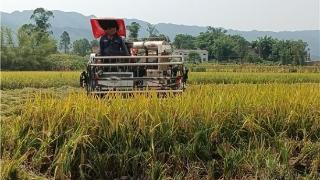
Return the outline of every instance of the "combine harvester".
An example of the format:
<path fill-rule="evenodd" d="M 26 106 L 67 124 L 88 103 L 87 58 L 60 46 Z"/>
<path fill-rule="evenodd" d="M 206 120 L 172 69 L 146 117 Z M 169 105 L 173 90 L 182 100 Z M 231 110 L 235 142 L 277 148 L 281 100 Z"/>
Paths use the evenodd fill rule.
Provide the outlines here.
<path fill-rule="evenodd" d="M 188 76 L 188 71 L 184 65 L 184 60 L 182 56 L 172 56 L 172 46 L 164 40 L 156 39 L 143 39 L 145 40 L 130 42 L 126 42 L 125 44 L 130 54 L 129 56 L 102 56 L 97 53 L 91 54 L 88 62 L 86 71 L 82 72 L 80 78 L 80 85 L 86 89 L 88 94 L 95 94 L 100 95 L 113 93 L 126 94 L 138 93 L 155 92 L 159 94 L 168 93 L 182 93 L 185 89 Z M 123 19 L 116 19 L 94 18 L 91 21 L 92 30 L 95 38 L 99 38 L 104 35 L 105 31 L 102 27 L 110 21 L 116 21 L 118 25 L 118 35 L 123 38 L 126 36 L 126 27 Z"/>

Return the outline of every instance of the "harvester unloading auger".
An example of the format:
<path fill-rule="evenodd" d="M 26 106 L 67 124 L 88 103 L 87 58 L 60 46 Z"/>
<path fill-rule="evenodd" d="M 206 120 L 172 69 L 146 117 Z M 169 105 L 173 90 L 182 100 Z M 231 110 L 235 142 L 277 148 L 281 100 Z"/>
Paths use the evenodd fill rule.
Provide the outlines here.
<path fill-rule="evenodd" d="M 91 54 L 88 62 L 86 71 L 82 72 L 80 78 L 80 85 L 85 88 L 89 94 L 125 93 L 146 92 L 169 93 L 167 92 L 178 93 L 183 92 L 186 86 L 186 82 L 188 77 L 188 71 L 184 65 L 184 61 L 183 56 L 172 56 L 172 46 L 164 40 L 156 39 L 146 39 L 141 41 L 127 42 L 125 43 L 130 55 L 128 56 L 101 56 L 100 54 L 96 53 Z M 98 38 L 104 35 L 105 31 L 102 27 L 111 21 L 116 21 L 118 25 L 118 35 L 122 37 L 126 36 L 125 24 L 123 19 L 116 19 L 94 18 L 90 20 L 94 37 Z"/>

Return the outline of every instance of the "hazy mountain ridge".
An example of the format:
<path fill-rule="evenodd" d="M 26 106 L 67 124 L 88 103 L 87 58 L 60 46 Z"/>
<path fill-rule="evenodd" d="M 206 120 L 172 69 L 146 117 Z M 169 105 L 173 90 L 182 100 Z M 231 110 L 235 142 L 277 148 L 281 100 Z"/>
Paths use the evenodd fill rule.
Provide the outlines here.
<path fill-rule="evenodd" d="M 67 31 L 70 35 L 71 39 L 74 40 L 81 38 L 93 39 L 89 20 L 94 15 L 88 16 L 82 15 L 81 13 L 73 12 L 66 12 L 58 10 L 53 10 L 54 18 L 51 22 L 53 34 L 58 39 L 63 31 Z M 301 39 L 309 44 L 311 54 L 314 59 L 320 58 L 320 30 L 291 31 L 271 32 L 273 31 L 242 31 L 227 29 L 229 34 L 237 34 L 241 35 L 250 41 L 257 39 L 259 37 L 267 35 L 275 38 L 282 39 L 292 39 L 296 40 Z M 180 25 L 169 23 L 159 23 L 155 26 L 160 32 L 170 37 L 171 40 L 173 40 L 176 34 L 184 34 L 197 35 L 201 32 L 205 32 L 207 27 L 200 26 L 196 26 Z M 16 11 L 9 13 L 1 12 L 1 25 L 9 27 L 15 31 L 22 25 L 30 22 L 30 17 L 33 11 L 31 10 L 27 10 L 23 11 Z M 142 38 L 147 36 L 146 26 L 147 28 L 147 22 L 142 20 L 134 19 L 125 19 L 127 25 L 134 21 L 139 23 L 142 27 L 139 34 Z"/>

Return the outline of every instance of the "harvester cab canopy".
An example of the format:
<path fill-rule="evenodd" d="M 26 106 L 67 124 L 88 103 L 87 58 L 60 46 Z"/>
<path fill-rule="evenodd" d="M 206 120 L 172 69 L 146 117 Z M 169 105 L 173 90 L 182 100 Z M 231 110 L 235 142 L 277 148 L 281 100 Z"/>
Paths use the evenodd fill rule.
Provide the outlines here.
<path fill-rule="evenodd" d="M 118 30 L 118 35 L 124 37 L 126 36 L 126 28 L 125 24 L 124 19 L 112 18 L 93 18 L 91 19 L 90 19 L 93 35 L 95 38 L 99 38 L 105 34 L 105 30 L 107 26 L 108 27 L 109 24 L 116 22 Z"/>

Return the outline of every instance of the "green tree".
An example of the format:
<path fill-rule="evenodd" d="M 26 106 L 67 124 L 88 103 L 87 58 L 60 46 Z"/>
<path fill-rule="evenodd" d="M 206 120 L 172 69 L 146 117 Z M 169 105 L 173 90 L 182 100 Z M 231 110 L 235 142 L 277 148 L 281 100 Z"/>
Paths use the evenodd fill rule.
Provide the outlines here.
<path fill-rule="evenodd" d="M 306 49 L 308 45 L 307 43 L 302 41 L 303 40 L 300 40 L 296 41 L 291 41 L 291 51 L 293 59 L 293 62 L 291 62 L 295 65 L 303 65 L 307 59 L 307 55 L 308 53 Z"/>
<path fill-rule="evenodd" d="M 130 39 L 135 40 L 138 38 L 138 34 L 141 27 L 139 23 L 135 22 L 132 22 L 131 24 L 127 26 L 127 28 L 130 33 L 129 32 L 129 37 Z"/>
<path fill-rule="evenodd" d="M 235 56 L 234 58 L 239 58 L 242 63 L 244 59 L 248 54 L 248 52 L 249 48 L 248 48 L 250 44 L 245 38 L 239 35 L 234 35 L 230 37 L 232 38 L 231 39 L 235 42 L 233 49 Z"/>
<path fill-rule="evenodd" d="M 199 55 L 200 54 L 194 51 L 193 51 L 189 53 L 188 56 L 188 61 L 195 63 L 200 62 L 201 62 L 201 56 Z"/>
<path fill-rule="evenodd" d="M 33 13 L 30 18 L 30 19 L 35 21 L 35 24 L 25 24 L 20 27 L 17 32 L 16 38 L 17 46 L 14 45 L 13 40 L 12 33 L 7 30 L 6 29 L 6 33 L 1 33 L 4 39 L 2 42 L 4 49 L 1 50 L 1 56 L 3 59 L 3 68 L 15 70 L 37 70 L 44 69 L 42 70 L 50 69 L 51 62 L 47 60 L 47 56 L 57 52 L 56 42 L 49 31 L 50 25 L 48 22 L 49 18 L 53 16 L 52 12 L 46 11 L 42 8 L 37 8 Z"/>
<path fill-rule="evenodd" d="M 36 30 L 30 25 L 23 25 L 18 31 L 17 37 L 18 41 L 18 47 L 19 51 L 17 51 L 16 65 L 13 69 L 22 70 L 29 70 L 50 69 L 51 63 L 45 58 L 51 54 L 56 53 L 57 49 L 56 42 L 52 36 L 43 36 L 43 32 Z M 42 36 L 40 39 L 39 36 Z"/>
<path fill-rule="evenodd" d="M 16 54 L 15 65 L 12 69 L 23 70 L 29 70 L 50 69 L 51 62 L 47 60 L 47 56 L 57 52 L 56 42 L 51 34 L 50 27 L 49 19 L 54 16 L 51 11 L 47 11 L 42 8 L 38 8 L 33 11 L 33 13 L 30 18 L 32 20 L 36 23 L 34 24 L 25 24 L 20 27 L 17 34 L 18 50 Z"/>
<path fill-rule="evenodd" d="M 79 70 L 85 68 L 85 67 L 87 60 L 85 57 L 82 57 L 77 55 L 71 54 L 66 54 L 60 53 L 58 54 L 52 54 L 47 57 L 47 58 L 52 64 L 51 70 Z"/>
<path fill-rule="evenodd" d="M 14 60 L 16 57 L 16 50 L 13 39 L 13 34 L 12 30 L 6 27 L 1 27 L 1 65 L 1 69 L 11 69 L 14 64 Z"/>
<path fill-rule="evenodd" d="M 211 48 L 211 50 L 216 60 L 217 59 L 219 61 L 223 61 L 233 59 L 239 58 L 238 57 L 234 50 L 236 45 L 235 44 L 234 40 L 229 36 L 225 35 L 226 36 L 219 36 L 215 41 L 215 42 Z"/>
<path fill-rule="evenodd" d="M 219 34 L 217 35 L 221 34 L 220 35 L 228 33 L 226 32 L 228 31 L 222 28 L 217 28 L 210 26 L 207 28 L 207 31 L 212 33 L 215 34 Z"/>
<path fill-rule="evenodd" d="M 91 47 L 89 42 L 85 37 L 84 39 L 80 39 L 73 42 L 73 51 L 74 53 L 79 55 L 82 56 L 88 55 L 90 53 Z"/>
<path fill-rule="evenodd" d="M 253 41 L 252 45 L 256 52 L 259 56 L 259 57 L 264 59 L 265 60 L 271 60 L 272 56 L 271 58 L 272 52 L 272 48 L 276 40 L 269 36 L 263 36 L 265 37 L 260 37 L 255 41 Z"/>
<path fill-rule="evenodd" d="M 163 34 L 160 33 L 157 37 L 160 39 L 158 40 L 164 40 L 165 41 L 170 42 L 170 39 L 167 35 Z"/>
<path fill-rule="evenodd" d="M 278 49 L 274 48 L 274 54 L 273 52 L 275 59 L 278 59 L 281 63 L 281 64 L 285 65 L 287 64 L 291 64 L 292 60 L 291 60 L 290 43 L 289 41 L 281 41 L 275 45 Z M 278 54 L 277 55 L 277 56 L 274 55 Z"/>
<path fill-rule="evenodd" d="M 299 65 L 303 65 L 307 59 L 308 55 L 307 57 L 308 52 L 307 49 L 308 44 L 300 40 L 299 41 L 285 40 L 278 41 L 273 45 L 272 54 L 273 58 L 280 62 L 282 64 L 288 64 Z"/>
<path fill-rule="evenodd" d="M 200 35 L 196 37 L 196 45 L 198 48 L 208 50 L 209 56 L 210 59 L 215 58 L 216 58 L 215 52 L 216 54 L 217 52 L 221 54 L 221 52 L 220 52 L 222 47 L 218 47 L 223 45 L 221 44 L 216 44 L 216 42 L 220 37 L 220 42 L 222 42 L 221 37 L 223 37 L 227 36 L 226 33 L 227 31 L 220 28 L 208 27 L 207 31 L 205 32 L 200 33 Z M 222 55 L 217 55 L 220 57 L 222 57 Z"/>
<path fill-rule="evenodd" d="M 36 8 L 33 12 L 33 13 L 30 18 L 30 19 L 35 21 L 37 29 L 41 31 L 46 33 L 48 32 L 50 27 L 51 27 L 51 24 L 49 23 L 49 19 L 54 17 L 53 12 L 51 11 L 47 11 L 43 8 Z"/>
<path fill-rule="evenodd" d="M 159 32 L 156 28 L 156 26 L 149 23 L 146 25 L 148 26 L 146 30 L 147 30 L 148 33 L 150 38 L 154 37 L 158 37 Z"/>
<path fill-rule="evenodd" d="M 195 41 L 198 48 L 208 50 L 210 60 L 211 59 L 217 59 L 218 61 L 235 60 L 243 59 L 246 55 L 248 51 L 248 44 L 249 44 L 245 39 L 240 36 L 232 36 L 227 34 L 226 35 L 227 31 L 221 28 L 208 27 L 207 31 L 202 33 L 201 32 L 199 36 L 197 36 Z"/>
<path fill-rule="evenodd" d="M 195 49 L 196 47 L 196 43 L 195 45 L 196 38 L 190 35 L 184 34 L 177 34 L 174 39 L 174 40 L 173 44 L 175 48 L 180 49 Z"/>
<path fill-rule="evenodd" d="M 43 8 L 36 8 L 30 18 L 32 20 L 35 22 L 35 25 L 31 24 L 26 24 L 22 26 L 28 26 L 28 29 L 30 29 L 30 31 L 36 32 L 37 36 L 36 37 L 36 43 L 40 43 L 42 40 L 42 38 L 48 39 L 51 34 L 52 36 L 52 31 L 50 31 L 51 23 L 50 25 L 49 20 L 50 18 L 54 18 L 53 12 L 51 11 L 47 11 Z"/>
<path fill-rule="evenodd" d="M 66 53 L 69 51 L 70 47 L 70 37 L 68 33 L 68 32 L 65 31 L 61 34 L 60 39 L 60 50 L 63 50 L 65 54 Z"/>

